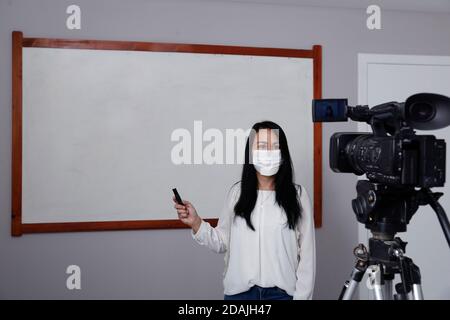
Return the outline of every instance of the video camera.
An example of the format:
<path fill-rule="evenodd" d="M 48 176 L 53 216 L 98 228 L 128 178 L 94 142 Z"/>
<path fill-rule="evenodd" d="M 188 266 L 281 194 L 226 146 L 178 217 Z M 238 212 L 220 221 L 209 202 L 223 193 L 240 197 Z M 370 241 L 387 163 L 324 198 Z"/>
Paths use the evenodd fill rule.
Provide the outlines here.
<path fill-rule="evenodd" d="M 442 128 L 450 124 L 450 99 L 441 95 L 423 93 L 414 95 L 408 98 L 405 103 L 389 102 L 370 108 L 366 106 L 348 107 L 346 99 L 331 99 L 313 100 L 313 122 L 345 121 L 349 118 L 355 121 L 363 121 L 371 125 L 374 134 L 364 133 L 336 133 L 331 137 L 330 146 L 330 166 L 333 171 L 353 173 L 357 175 L 366 174 L 369 180 L 394 185 L 404 185 L 420 187 L 436 187 L 443 186 L 445 181 L 445 167 L 446 145 L 444 140 L 438 139 L 431 135 L 416 135 L 413 129 L 428 130 Z"/>
<path fill-rule="evenodd" d="M 423 130 L 433 130 L 443 128 L 450 125 L 450 98 L 442 95 L 427 93 L 419 93 L 411 96 L 404 102 L 388 102 L 370 108 L 366 106 L 349 106 L 346 99 L 313 99 L 312 117 L 314 122 L 331 122 L 352 120 L 367 123 L 371 126 L 373 133 L 346 132 L 334 133 L 330 141 L 330 166 L 333 171 L 361 175 L 366 174 L 367 180 L 359 180 L 357 184 L 358 197 L 351 202 L 358 221 L 364 224 L 377 238 L 390 239 L 398 232 L 406 231 L 407 224 L 420 205 L 431 204 L 441 206 L 436 202 L 443 193 L 432 193 L 429 188 L 443 186 L 445 182 L 446 142 L 431 135 L 416 135 L 414 129 Z M 450 246 L 450 229 L 444 211 L 442 215 L 438 215 Z M 446 221 L 441 220 L 444 215 Z"/>

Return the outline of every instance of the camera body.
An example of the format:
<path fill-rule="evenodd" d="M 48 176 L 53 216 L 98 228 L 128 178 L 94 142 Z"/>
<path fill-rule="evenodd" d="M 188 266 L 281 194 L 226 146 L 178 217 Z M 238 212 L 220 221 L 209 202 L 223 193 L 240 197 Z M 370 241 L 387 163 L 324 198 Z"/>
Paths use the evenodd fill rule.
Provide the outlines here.
<path fill-rule="evenodd" d="M 372 134 L 356 133 L 334 133 L 330 140 L 330 166 L 333 171 L 338 172 L 353 173 L 357 175 L 365 174 L 369 180 L 392 185 L 399 185 L 421 187 L 440 187 L 444 185 L 445 181 L 446 149 L 446 144 L 444 140 L 438 139 L 431 135 L 418 135 L 401 132 L 392 136 L 377 137 Z"/>
<path fill-rule="evenodd" d="M 336 172 L 366 175 L 367 180 L 359 180 L 356 187 L 357 197 L 352 200 L 352 208 L 358 221 L 370 229 L 375 238 L 383 240 L 392 240 L 397 232 L 405 232 L 408 224 L 419 206 L 436 202 L 441 194 L 435 193 L 431 196 L 430 188 L 443 186 L 445 182 L 446 162 L 446 142 L 431 135 L 417 135 L 413 129 L 427 130 L 438 129 L 450 125 L 450 98 L 441 95 L 422 93 L 411 96 L 403 103 L 389 102 L 370 108 L 366 106 L 347 106 L 347 99 L 325 99 L 313 100 L 312 116 L 314 122 L 330 122 L 351 120 L 369 123 L 373 133 L 344 132 L 334 133 L 330 140 L 330 150 L 329 157 L 331 169 Z M 448 222 L 443 224 L 450 243 L 450 229 Z"/>

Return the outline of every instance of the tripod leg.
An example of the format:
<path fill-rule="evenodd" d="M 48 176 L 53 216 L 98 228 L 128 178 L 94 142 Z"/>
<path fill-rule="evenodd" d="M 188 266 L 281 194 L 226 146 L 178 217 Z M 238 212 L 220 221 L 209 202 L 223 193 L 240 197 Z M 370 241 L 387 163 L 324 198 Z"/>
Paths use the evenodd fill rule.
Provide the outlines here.
<path fill-rule="evenodd" d="M 396 289 L 397 292 L 396 297 L 397 300 L 412 298 L 415 300 L 423 300 L 423 294 L 421 286 L 421 279 L 420 270 L 418 266 L 413 263 L 412 259 L 409 258 L 403 255 L 403 251 L 399 249 L 394 250 L 394 254 L 399 260 L 400 271 L 401 279 L 401 283 L 397 284 Z"/>
<path fill-rule="evenodd" d="M 410 272 L 411 272 L 412 284 L 413 282 L 412 289 L 413 299 L 416 300 L 423 300 L 423 294 L 421 284 L 421 279 L 420 270 L 418 266 L 414 264 L 411 259 Z"/>
<path fill-rule="evenodd" d="M 385 280 L 384 288 L 385 286 L 384 299 L 387 300 L 392 300 L 393 292 L 393 280 Z"/>
<path fill-rule="evenodd" d="M 393 270 L 389 267 L 385 267 L 384 270 L 383 276 L 384 284 L 384 299 L 387 300 L 392 300 L 393 298 L 393 282 L 395 278 L 395 271 Z"/>
<path fill-rule="evenodd" d="M 382 274 L 382 270 L 380 266 L 378 265 L 372 265 L 369 267 L 368 274 L 368 280 L 370 284 L 374 291 L 376 301 L 377 300 L 384 300 L 384 291 L 385 291 L 383 279 Z"/>
<path fill-rule="evenodd" d="M 357 269 L 359 268 L 354 268 L 351 275 L 350 280 L 346 281 L 339 297 L 339 300 L 352 300 L 355 291 L 363 277 L 365 272 L 365 268 L 364 270 Z"/>
<path fill-rule="evenodd" d="M 353 252 L 357 259 L 355 266 L 351 274 L 350 280 L 347 280 L 344 285 L 340 295 L 338 299 L 341 300 L 350 300 L 352 299 L 356 289 L 361 281 L 366 271 L 368 263 L 367 264 L 368 258 L 368 253 L 366 248 L 363 244 L 359 244 L 354 250 Z"/>
<path fill-rule="evenodd" d="M 414 300 L 422 300 L 424 299 L 423 296 L 422 288 L 420 284 L 414 284 L 413 287 L 413 296 Z"/>

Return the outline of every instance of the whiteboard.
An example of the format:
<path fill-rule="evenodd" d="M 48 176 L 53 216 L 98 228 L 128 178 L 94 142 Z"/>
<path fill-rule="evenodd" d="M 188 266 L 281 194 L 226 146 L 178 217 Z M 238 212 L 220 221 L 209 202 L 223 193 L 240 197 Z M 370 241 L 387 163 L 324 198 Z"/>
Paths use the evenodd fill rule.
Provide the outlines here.
<path fill-rule="evenodd" d="M 203 132 L 214 127 L 225 134 L 226 129 L 249 129 L 256 121 L 271 120 L 278 123 L 286 132 L 297 181 L 313 195 L 313 124 L 311 120 L 311 101 L 313 97 L 313 60 L 308 58 L 168 52 L 157 52 L 23 47 L 22 166 L 22 223 L 39 223 L 177 219 L 173 207 L 171 188 L 177 187 L 182 197 L 193 202 L 202 218 L 217 218 L 227 193 L 232 184 L 240 179 L 242 164 L 174 164 L 171 156 L 172 150 L 177 143 L 170 139 L 174 130 L 183 128 L 191 133 L 197 144 L 204 148 L 208 143 L 194 136 L 194 122 L 200 120 Z"/>

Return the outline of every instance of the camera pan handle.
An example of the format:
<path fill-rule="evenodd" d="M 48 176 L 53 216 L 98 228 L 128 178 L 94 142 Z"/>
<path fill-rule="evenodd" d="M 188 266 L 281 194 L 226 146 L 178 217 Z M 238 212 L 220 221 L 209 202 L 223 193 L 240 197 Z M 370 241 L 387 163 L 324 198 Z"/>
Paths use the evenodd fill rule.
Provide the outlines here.
<path fill-rule="evenodd" d="M 429 188 L 425 188 L 425 192 L 428 199 L 428 202 L 433 209 L 435 211 L 441 226 L 446 239 L 449 246 L 450 248 L 450 224 L 447 216 L 443 208 L 434 196 L 433 192 Z"/>

